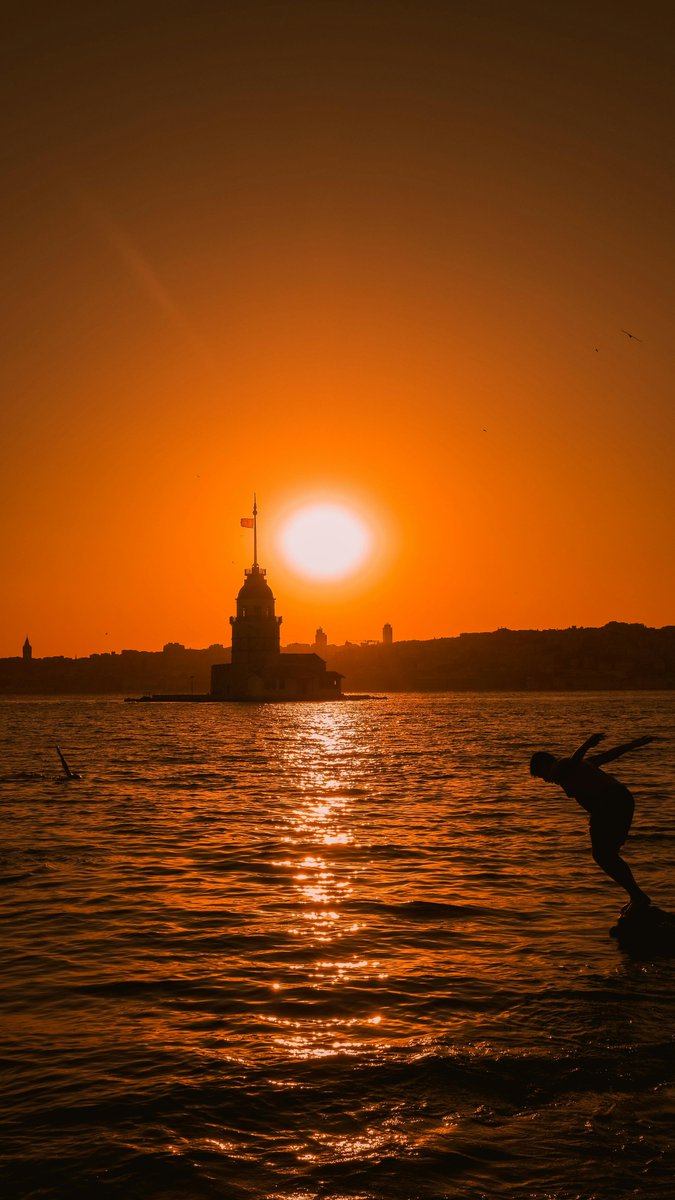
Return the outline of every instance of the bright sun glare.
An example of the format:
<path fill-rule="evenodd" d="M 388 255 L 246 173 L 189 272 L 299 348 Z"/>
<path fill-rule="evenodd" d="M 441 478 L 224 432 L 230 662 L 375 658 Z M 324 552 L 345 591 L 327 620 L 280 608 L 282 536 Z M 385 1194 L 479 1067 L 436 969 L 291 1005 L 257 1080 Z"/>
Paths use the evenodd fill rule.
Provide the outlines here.
<path fill-rule="evenodd" d="M 302 508 L 287 520 L 280 533 L 280 548 L 287 562 L 300 573 L 311 578 L 328 580 L 348 575 L 356 570 L 364 560 L 371 546 L 371 535 L 363 521 L 352 511 L 341 505 L 330 503 L 322 503 Z"/>

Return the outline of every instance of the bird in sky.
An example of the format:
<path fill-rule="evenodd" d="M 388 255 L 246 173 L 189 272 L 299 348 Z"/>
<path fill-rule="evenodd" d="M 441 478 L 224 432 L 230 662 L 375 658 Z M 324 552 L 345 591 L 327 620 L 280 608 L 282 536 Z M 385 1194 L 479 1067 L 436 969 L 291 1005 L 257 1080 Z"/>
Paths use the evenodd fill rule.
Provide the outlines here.
<path fill-rule="evenodd" d="M 621 331 L 630 339 L 636 340 L 642 343 L 642 339 L 638 338 L 637 336 L 626 330 L 622 329 Z"/>

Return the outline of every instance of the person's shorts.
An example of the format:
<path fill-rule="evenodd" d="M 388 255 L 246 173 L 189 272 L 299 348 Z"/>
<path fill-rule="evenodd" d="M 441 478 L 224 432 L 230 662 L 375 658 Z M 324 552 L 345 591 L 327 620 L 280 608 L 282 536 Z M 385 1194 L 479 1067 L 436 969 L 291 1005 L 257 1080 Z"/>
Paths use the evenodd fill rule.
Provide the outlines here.
<path fill-rule="evenodd" d="M 603 811 L 596 812 L 591 815 L 589 826 L 591 841 L 594 850 L 599 850 L 609 852 L 616 852 L 625 842 L 629 832 L 633 816 L 634 804 L 632 795 L 626 791 L 620 802 Z"/>

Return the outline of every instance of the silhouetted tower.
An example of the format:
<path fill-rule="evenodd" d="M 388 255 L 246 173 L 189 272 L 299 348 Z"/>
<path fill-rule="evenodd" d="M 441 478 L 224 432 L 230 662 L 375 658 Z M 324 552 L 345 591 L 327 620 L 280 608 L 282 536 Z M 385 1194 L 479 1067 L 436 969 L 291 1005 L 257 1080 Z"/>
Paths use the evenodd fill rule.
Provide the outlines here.
<path fill-rule="evenodd" d="M 257 563 L 257 503 L 254 495 L 253 517 L 252 524 L 254 535 L 254 559 L 252 568 L 245 571 L 245 580 L 237 596 L 237 616 L 229 618 L 232 629 L 232 653 L 231 660 L 233 668 L 244 668 L 250 672 L 264 669 L 275 663 L 280 652 L 280 625 L 283 618 L 275 616 L 275 601 L 271 589 L 264 578 L 266 573 Z M 244 518 L 241 523 L 251 527 L 250 518 Z"/>
<path fill-rule="evenodd" d="M 327 635 L 320 626 L 315 633 L 314 646 L 318 652 L 325 651 L 328 643 Z"/>
<path fill-rule="evenodd" d="M 382 636 L 382 644 L 388 646 L 392 645 L 393 639 L 393 632 L 391 624 L 387 623 L 383 625 Z"/>
<path fill-rule="evenodd" d="M 24 661 L 32 661 L 32 647 L 29 640 L 27 635 L 22 648 L 22 656 Z"/>

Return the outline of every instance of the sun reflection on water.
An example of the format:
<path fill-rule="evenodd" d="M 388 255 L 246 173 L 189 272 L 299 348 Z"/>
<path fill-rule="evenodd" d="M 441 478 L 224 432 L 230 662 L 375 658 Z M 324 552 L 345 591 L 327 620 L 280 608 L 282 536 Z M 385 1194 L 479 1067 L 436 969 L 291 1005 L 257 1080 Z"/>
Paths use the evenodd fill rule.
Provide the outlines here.
<path fill-rule="evenodd" d="M 296 940 L 303 957 L 288 965 L 285 979 L 277 974 L 272 988 L 280 1003 L 276 1013 L 264 1015 L 279 1048 L 291 1058 L 315 1058 L 358 1053 L 376 1037 L 380 1039 L 387 1014 L 369 989 L 380 986 L 387 974 L 380 959 L 369 955 L 362 942 L 367 930 L 363 921 L 355 920 L 349 906 L 358 893 L 360 875 L 368 869 L 355 852 L 361 849 L 359 834 L 363 819 L 354 804 L 367 792 L 354 750 L 358 748 L 360 715 L 353 706 L 328 706 L 300 713 L 294 736 L 286 745 L 287 764 L 298 788 L 293 805 L 281 810 L 280 840 L 288 849 L 283 861 L 292 891 L 288 932 Z M 358 936 L 359 952 L 330 954 L 331 947 Z M 308 1009 L 318 1001 L 331 1009 L 331 1015 L 321 1016 Z M 307 1016 L 286 1006 L 308 1004 Z"/>
<path fill-rule="evenodd" d="M 301 1019 L 259 1013 L 258 1020 L 274 1029 L 273 1040 L 276 1046 L 284 1051 L 286 1056 L 295 1059 L 319 1059 L 338 1055 L 351 1057 L 361 1054 L 368 1048 L 372 1049 L 372 1031 L 377 1030 L 382 1020 L 381 1013 L 374 1013 L 368 1016 L 352 1017 L 311 1018 Z M 383 1046 L 378 1033 L 378 1045 Z"/>

